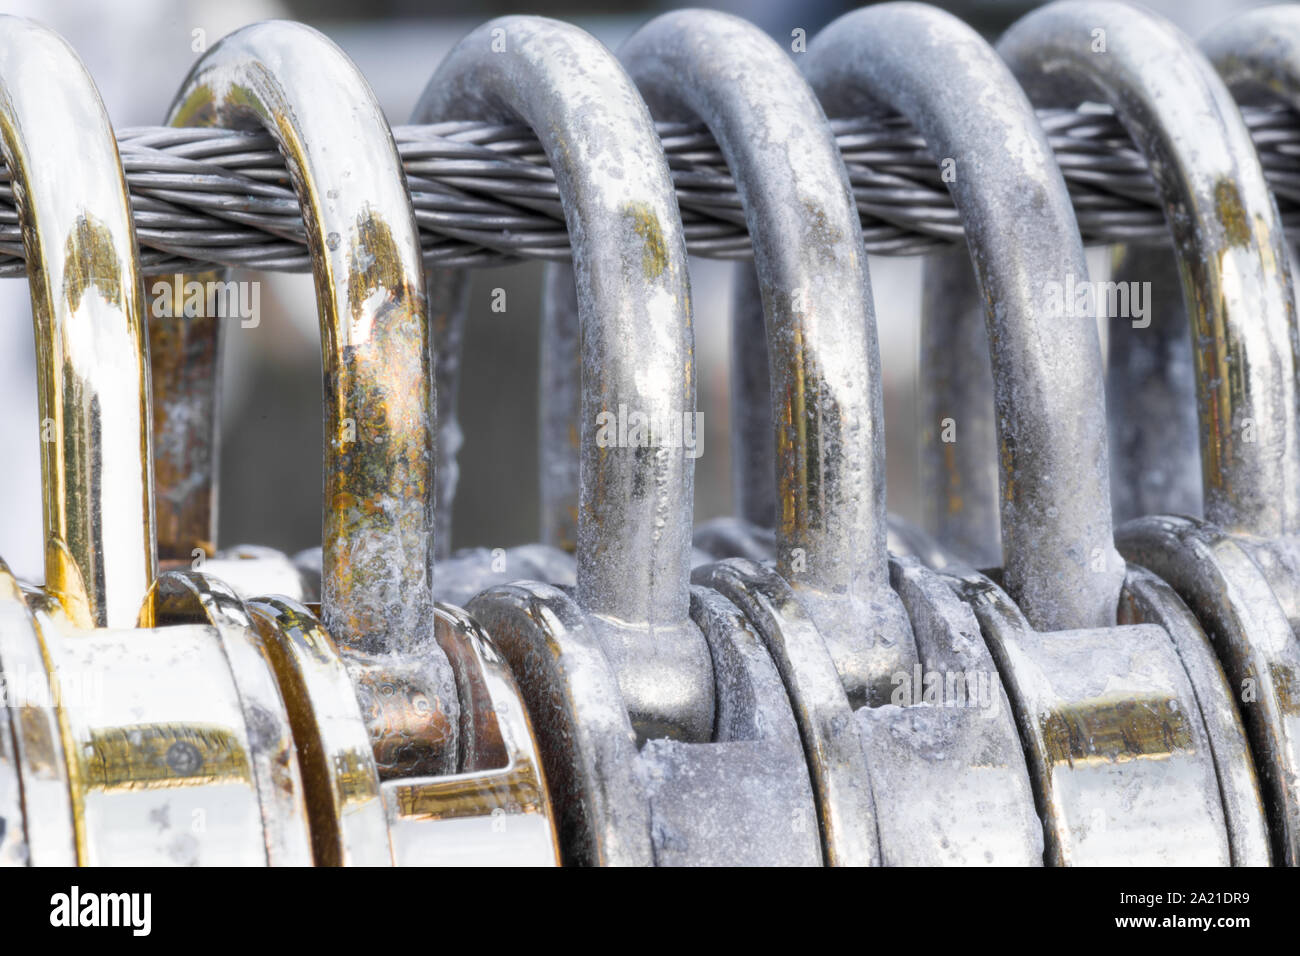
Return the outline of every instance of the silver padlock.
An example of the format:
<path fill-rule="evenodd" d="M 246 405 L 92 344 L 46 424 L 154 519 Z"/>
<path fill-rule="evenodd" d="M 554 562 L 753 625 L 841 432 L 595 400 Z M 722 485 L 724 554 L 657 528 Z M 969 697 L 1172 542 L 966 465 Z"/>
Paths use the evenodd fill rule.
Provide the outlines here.
<path fill-rule="evenodd" d="M 718 589 L 746 612 L 780 669 L 803 735 L 819 803 L 826 859 L 834 864 L 1042 863 L 1041 832 L 1013 717 L 973 617 L 935 574 L 913 561 L 890 564 L 886 550 L 882 393 L 866 257 L 845 170 L 816 98 L 785 53 L 756 27 L 724 14 L 692 11 L 663 15 L 633 36 L 622 51 L 629 69 L 661 120 L 703 119 L 716 138 L 741 194 L 754 249 L 772 361 L 773 432 L 777 557 L 769 566 L 738 558 L 695 568 L 693 580 Z M 960 712 L 924 698 L 922 671 L 988 680 L 989 706 Z"/>
<path fill-rule="evenodd" d="M 495 637 L 520 684 L 542 741 L 566 861 L 586 864 L 821 863 L 815 807 L 795 723 L 776 669 L 737 610 L 715 593 L 688 585 L 692 463 L 684 448 L 659 429 L 695 413 L 689 290 L 681 225 L 665 160 L 645 105 L 619 63 L 592 37 L 573 27 L 540 18 L 506 17 L 487 23 L 459 43 L 429 83 L 415 116 L 425 122 L 451 116 L 532 125 L 555 171 L 571 233 L 584 342 L 581 499 L 574 589 L 533 582 L 493 587 L 474 599 L 468 609 Z M 627 436 L 616 426 L 621 406 L 657 424 L 654 433 Z"/>
<path fill-rule="evenodd" d="M 1039 105 L 1101 101 L 1111 105 L 1155 173 L 1165 200 L 1184 287 L 1197 290 L 1192 313 L 1198 356 L 1198 406 L 1203 438 L 1202 475 L 1206 519 L 1224 529 L 1280 530 L 1293 523 L 1298 504 L 1275 493 L 1300 478 L 1300 434 L 1296 432 L 1295 317 L 1282 230 L 1248 132 L 1226 88 L 1189 39 L 1164 19 L 1124 3 L 1054 3 L 1016 23 L 998 47 Z M 1294 855 L 1295 788 L 1287 789 L 1276 767 L 1296 764 L 1294 741 L 1260 738 L 1261 727 L 1269 725 L 1268 706 L 1239 706 L 1240 676 L 1222 630 L 1174 568 L 1180 565 L 1201 581 L 1216 578 L 1215 564 L 1194 541 L 1205 526 L 1196 520 L 1145 518 L 1117 529 L 1116 542 L 1125 558 L 1167 580 L 1199 618 L 1228 677 L 1226 684 L 1201 639 L 1179 639 L 1193 630 L 1170 630 L 1196 691 L 1215 754 L 1234 863 L 1265 863 L 1269 854 L 1259 817 L 1259 793 L 1267 810 L 1274 860 Z M 1257 785 L 1240 759 L 1243 717 L 1259 777 Z M 1261 597 L 1250 605 L 1284 631 L 1275 603 Z M 1296 645 L 1264 643 L 1294 660 Z M 1100 37 L 1107 46 L 1104 57 L 1090 52 Z M 1229 546 L 1221 564 L 1241 564 Z M 1258 424 L 1256 434 L 1242 433 L 1247 421 Z"/>
<path fill-rule="evenodd" d="M 1115 626 L 1128 572 L 1111 543 L 1106 440 L 1097 331 L 1091 316 L 1048 317 L 1049 283 L 1087 278 L 1086 263 L 1064 181 L 1029 102 L 997 55 L 972 30 L 930 9 L 912 4 L 888 4 L 840 19 L 810 43 L 806 71 L 830 116 L 891 107 L 911 120 L 936 156 L 952 158 L 957 176 L 948 184 L 963 224 L 986 307 L 999 431 L 1004 593 L 976 571 L 959 572 L 950 579 L 975 613 L 1017 715 L 1043 820 L 1048 863 L 1196 860 L 1226 863 L 1230 855 L 1215 766 L 1195 694 L 1168 632 L 1155 626 Z M 1177 826 L 1166 818 L 1177 807 Z"/>
<path fill-rule="evenodd" d="M 1219 175 L 1208 180 L 1200 176 L 1183 186 L 1195 199 L 1176 209 L 1185 223 L 1213 241 L 1212 260 L 1221 268 L 1217 295 L 1195 322 L 1199 414 L 1202 424 L 1201 461 L 1206 489 L 1203 519 L 1168 516 L 1141 518 L 1120 528 L 1116 538 L 1124 554 L 1164 577 L 1197 613 L 1211 635 L 1248 729 L 1268 808 L 1275 860 L 1293 865 L 1300 859 L 1300 787 L 1300 762 L 1294 702 L 1300 650 L 1296 627 L 1300 620 L 1300 545 L 1296 537 L 1300 514 L 1300 383 L 1296 380 L 1297 327 L 1285 237 L 1256 156 L 1228 92 L 1229 86 L 1247 96 L 1265 91 L 1294 95 L 1300 73 L 1300 24 L 1291 8 L 1257 11 L 1230 21 L 1205 42 L 1210 56 L 1227 83 L 1220 83 L 1198 53 L 1185 54 L 1208 79 L 1202 82 L 1221 118 L 1212 140 L 1207 136 L 1206 107 L 1177 100 L 1186 112 L 1172 119 L 1168 103 L 1156 115 L 1173 128 L 1157 146 L 1165 151 L 1181 147 L 1202 157 L 1212 141 Z M 1130 124 L 1148 123 L 1143 99 L 1128 108 Z M 1184 275 L 1206 270 L 1179 245 Z"/>

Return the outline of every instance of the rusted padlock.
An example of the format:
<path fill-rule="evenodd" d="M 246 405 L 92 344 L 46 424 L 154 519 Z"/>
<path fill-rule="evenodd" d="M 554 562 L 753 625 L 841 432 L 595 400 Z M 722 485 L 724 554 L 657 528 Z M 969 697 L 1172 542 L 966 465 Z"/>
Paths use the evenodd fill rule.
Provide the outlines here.
<path fill-rule="evenodd" d="M 336 46 L 307 26 L 274 21 L 243 28 L 212 47 L 197 64 L 172 107 L 173 124 L 267 129 L 284 153 L 302 204 L 318 292 L 326 402 L 325 501 L 320 611 L 276 595 L 250 599 L 246 609 L 263 635 L 291 710 L 305 773 L 313 789 L 311 835 L 317 864 L 553 863 L 557 860 L 549 800 L 529 721 L 511 678 L 485 632 L 461 610 L 432 599 L 435 428 L 430 347 L 419 241 L 397 151 L 379 106 L 356 68 Z M 192 572 L 163 576 L 170 590 L 183 595 Z"/>

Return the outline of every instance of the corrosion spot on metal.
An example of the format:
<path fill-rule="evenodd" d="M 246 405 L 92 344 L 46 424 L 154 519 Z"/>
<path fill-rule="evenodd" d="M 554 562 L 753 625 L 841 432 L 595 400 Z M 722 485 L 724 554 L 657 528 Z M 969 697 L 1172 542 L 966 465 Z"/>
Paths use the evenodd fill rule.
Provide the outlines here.
<path fill-rule="evenodd" d="M 809 233 L 811 237 L 811 246 L 817 252 L 819 260 L 827 264 L 837 262 L 839 248 L 842 243 L 843 237 L 841 230 L 830 225 L 825 209 L 820 203 L 805 200 L 802 204 Z"/>
<path fill-rule="evenodd" d="M 105 300 L 112 302 L 120 301 L 122 296 L 120 277 L 123 271 L 116 249 L 116 243 L 108 226 L 91 216 L 82 214 L 65 242 L 63 295 L 71 310 L 77 310 L 85 293 L 94 286 Z"/>
<path fill-rule="evenodd" d="M 649 281 L 661 277 L 668 265 L 668 252 L 661 225 L 655 211 L 646 203 L 635 202 L 625 205 L 624 214 L 631 222 L 633 229 L 643 242 L 642 263 L 644 277 Z"/>
<path fill-rule="evenodd" d="M 455 685 L 439 686 L 439 680 L 428 678 L 444 676 L 409 672 L 402 664 L 388 659 L 376 661 L 354 659 L 350 669 L 362 714 L 370 735 L 375 763 L 381 780 L 403 777 L 436 776 L 457 772 L 457 709 L 443 695 Z"/>
<path fill-rule="evenodd" d="M 81 775 L 87 790 L 126 790 L 164 788 L 249 780 L 248 756 L 239 740 L 228 730 L 221 727 L 185 724 L 158 724 L 125 726 L 92 731 L 88 751 L 81 756 Z"/>
<path fill-rule="evenodd" d="M 1147 696 L 1124 700 L 1093 701 L 1057 708 L 1040 718 L 1040 727 L 1049 760 L 1055 764 L 1079 765 L 1120 762 L 1137 759 L 1161 759 L 1192 750 L 1194 745 L 1191 727 L 1184 711 L 1168 698 Z"/>
<path fill-rule="evenodd" d="M 1274 663 L 1269 666 L 1279 709 L 1286 716 L 1300 716 L 1300 680 L 1293 669 L 1285 664 Z"/>
<path fill-rule="evenodd" d="M 1245 246 L 1250 243 L 1251 231 L 1247 216 L 1237 186 L 1231 179 L 1221 178 L 1215 183 L 1215 206 L 1216 214 L 1223 227 L 1226 240 L 1231 246 Z"/>

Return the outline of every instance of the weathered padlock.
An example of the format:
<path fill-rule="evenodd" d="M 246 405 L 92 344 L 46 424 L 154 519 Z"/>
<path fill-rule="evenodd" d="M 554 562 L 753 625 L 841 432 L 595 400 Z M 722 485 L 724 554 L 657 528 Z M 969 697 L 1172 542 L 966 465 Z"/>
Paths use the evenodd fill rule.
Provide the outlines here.
<path fill-rule="evenodd" d="M 324 864 L 554 863 L 556 854 L 548 797 L 528 718 L 508 672 L 482 629 L 461 611 L 432 600 L 434 429 L 431 358 L 419 241 L 396 147 L 378 104 L 352 62 L 320 33 L 298 24 L 270 21 L 239 30 L 211 48 L 195 67 L 172 108 L 172 124 L 267 129 L 283 151 L 304 211 L 317 288 L 326 400 L 325 501 L 321 615 L 285 597 L 262 597 L 247 602 L 288 699 L 305 773 L 313 789 L 312 832 L 315 860 Z M 182 605 L 195 575 L 178 571 L 162 580 Z"/>
<path fill-rule="evenodd" d="M 889 563 L 886 551 L 882 395 L 866 256 L 846 173 L 815 96 L 786 54 L 756 27 L 726 14 L 689 10 L 657 18 L 627 41 L 622 57 L 658 118 L 702 121 L 712 130 L 740 191 L 754 250 L 770 348 L 775 460 L 777 561 L 770 566 L 739 558 L 695 568 L 693 580 L 715 588 L 744 610 L 777 663 L 799 720 L 818 801 L 826 859 L 835 864 L 1042 863 L 1042 839 L 1015 722 L 972 615 L 933 572 L 914 562 Z M 961 679 L 962 702 L 933 699 L 935 674 Z M 987 700 L 965 699 L 967 678 L 974 694 L 982 680 Z"/>
<path fill-rule="evenodd" d="M 460 42 L 432 78 L 416 111 L 422 123 L 450 116 L 530 124 L 553 165 L 571 235 L 584 342 L 581 506 L 579 511 L 576 585 L 571 591 L 533 581 L 491 588 L 471 601 L 469 611 L 493 633 L 521 686 L 543 745 L 566 861 L 591 864 L 821 863 L 815 805 L 796 725 L 777 672 L 738 610 L 709 589 L 688 587 L 692 462 L 679 440 L 683 417 L 695 412 L 690 305 L 682 231 L 666 163 L 646 107 L 617 61 L 595 39 L 573 27 L 535 17 L 507 17 L 487 23 Z M 655 426 L 631 436 L 616 426 L 621 407 Z"/>
<path fill-rule="evenodd" d="M 1088 276 L 1082 247 L 1063 179 L 1028 101 L 996 54 L 973 31 L 922 5 L 890 4 L 840 18 L 810 43 L 806 71 L 830 116 L 895 109 L 911 120 L 936 156 L 952 159 L 957 176 L 948 185 L 960 214 L 986 306 L 999 430 L 1005 587 L 1019 605 L 974 570 L 955 573 L 951 580 L 975 613 L 1015 709 L 1045 830 L 1048 863 L 1198 860 L 1227 863 L 1229 850 L 1215 765 L 1197 699 L 1171 638 L 1190 639 L 1152 625 L 1116 626 L 1122 588 L 1138 589 L 1168 621 L 1181 608 L 1180 628 L 1196 628 L 1171 593 L 1124 565 L 1112 547 L 1099 347 L 1093 317 L 1068 313 L 1046 320 L 1051 285 Z"/>
<path fill-rule="evenodd" d="M 1169 193 L 1182 197 L 1169 211 L 1185 284 L 1214 290 L 1193 312 L 1205 519 L 1163 516 L 1138 519 L 1118 529 L 1117 544 L 1128 559 L 1149 568 L 1168 581 L 1198 615 L 1212 639 L 1249 733 L 1269 818 L 1275 860 L 1294 864 L 1300 856 L 1296 686 L 1300 652 L 1295 634 L 1296 528 L 1300 510 L 1300 433 L 1297 406 L 1295 311 L 1283 231 L 1251 142 L 1226 87 L 1187 39 L 1157 18 L 1130 13 L 1114 75 L 1106 77 L 1111 102 Z M 1278 89 L 1278 67 L 1287 61 L 1285 35 L 1298 36 L 1295 18 L 1270 11 L 1268 18 L 1235 21 L 1207 42 L 1228 82 L 1245 90 Z M 1061 92 L 1077 94 L 1089 75 L 1085 66 L 1068 61 L 1066 77 L 1079 79 Z M 1056 34 L 1077 23 L 1047 23 Z"/>
<path fill-rule="evenodd" d="M 253 628 L 193 626 L 153 627 L 156 608 L 150 592 L 156 567 L 150 409 L 144 318 L 131 207 L 111 127 L 94 85 L 71 49 L 51 31 L 24 19 L 0 17 L 0 134 L 22 224 L 37 342 L 46 541 L 46 584 L 21 593 L 7 570 L 0 569 L 4 624 L 0 649 L 24 812 L 15 818 L 10 796 L 0 853 L 7 861 L 37 864 L 307 864 L 311 859 L 302 781 L 286 709 Z"/>
<path fill-rule="evenodd" d="M 1224 84 L 1186 36 L 1160 17 L 1124 3 L 1055 3 L 1020 20 L 998 46 L 1035 101 L 1047 106 L 1091 100 L 1109 103 L 1145 157 L 1161 188 L 1185 290 L 1196 345 L 1205 519 L 1145 518 L 1117 529 L 1116 542 L 1125 558 L 1162 576 L 1198 616 L 1229 679 L 1226 685 L 1206 668 L 1201 640 L 1178 640 L 1179 652 L 1196 689 L 1216 757 L 1235 864 L 1266 862 L 1255 786 L 1237 757 L 1242 719 L 1250 739 L 1276 862 L 1296 858 L 1296 735 L 1287 733 L 1285 661 L 1300 662 L 1294 640 L 1279 639 L 1290 630 L 1260 577 L 1223 532 L 1283 534 L 1294 525 L 1300 502 L 1284 493 L 1300 476 L 1300 434 L 1297 430 L 1296 328 L 1282 229 L 1248 132 Z M 1260 704 L 1237 705 L 1248 646 L 1272 659 L 1257 679 L 1267 685 Z M 1256 619 L 1228 629 L 1208 608 L 1234 606 L 1233 574 L 1244 588 L 1254 588 L 1244 611 Z M 1121 605 L 1121 620 L 1144 614 L 1129 594 Z M 1106 46 L 1104 57 L 1090 51 L 1099 38 Z"/>

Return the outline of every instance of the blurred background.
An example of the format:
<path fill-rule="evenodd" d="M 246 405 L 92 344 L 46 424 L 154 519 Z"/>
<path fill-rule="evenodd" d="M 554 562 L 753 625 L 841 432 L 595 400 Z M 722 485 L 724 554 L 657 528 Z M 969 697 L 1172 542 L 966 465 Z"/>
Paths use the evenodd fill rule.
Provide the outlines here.
<path fill-rule="evenodd" d="M 656 14 L 685 5 L 728 10 L 755 22 L 788 48 L 792 29 L 803 28 L 810 39 L 826 23 L 860 4 L 825 0 L 769 0 L 684 4 L 625 0 L 617 5 L 590 0 L 365 0 L 7 0 L 3 11 L 36 18 L 63 34 L 87 63 L 116 127 L 161 124 L 172 96 L 196 59 L 196 30 L 208 46 L 240 25 L 271 17 L 299 19 L 325 32 L 351 56 L 370 81 L 392 124 L 405 123 L 430 74 L 453 44 L 483 21 L 508 12 L 541 14 L 575 22 L 616 51 L 623 39 Z M 321 523 L 321 381 L 316 312 L 310 276 L 248 273 L 231 278 L 261 280 L 261 322 L 251 329 L 232 319 L 226 336 L 219 539 L 223 547 L 249 541 L 293 551 L 319 543 Z M 454 520 L 455 546 L 505 547 L 537 538 L 537 362 L 541 264 L 530 264 L 475 271 L 466 341 L 460 407 L 465 436 Z M 36 582 L 42 577 L 38 423 L 31 324 L 26 282 L 0 279 L 0 297 L 9 320 L 0 326 L 0 401 L 10 412 L 4 437 L 10 448 L 0 478 L 5 521 L 0 527 L 0 552 L 18 574 Z M 915 520 L 917 327 L 920 299 L 920 261 L 915 259 L 871 258 L 871 270 L 884 372 L 890 509 Z M 700 409 L 704 415 L 704 452 L 696 463 L 696 520 L 730 513 L 727 307 L 733 264 L 697 259 L 692 261 Z M 1196 37 L 1236 10 L 1260 4 L 1235 0 L 1150 0 L 1146 3 Z M 939 2 L 992 39 L 1035 4 L 1012 0 Z M 505 289 L 507 308 L 503 314 L 489 308 L 495 289 Z M 1095 279 L 1105 279 L 1105 256 L 1089 255 Z"/>

